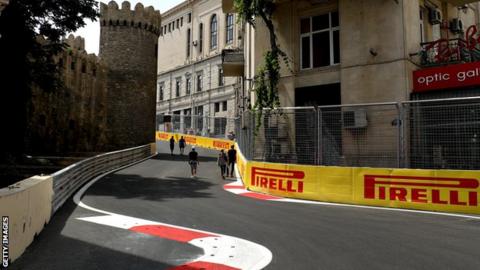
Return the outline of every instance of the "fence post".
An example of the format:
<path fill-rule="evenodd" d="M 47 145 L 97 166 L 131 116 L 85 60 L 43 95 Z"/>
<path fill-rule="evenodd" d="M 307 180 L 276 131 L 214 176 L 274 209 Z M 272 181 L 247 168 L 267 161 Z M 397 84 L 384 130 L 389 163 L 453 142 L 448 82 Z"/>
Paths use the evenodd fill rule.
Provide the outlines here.
<path fill-rule="evenodd" d="M 398 168 L 402 168 L 403 151 L 403 142 L 404 136 L 403 131 L 404 121 L 402 104 L 398 102 L 395 105 L 397 109 L 397 119 L 396 123 L 397 129 L 397 166 Z"/>
<path fill-rule="evenodd" d="M 318 112 L 317 113 L 317 146 L 318 144 L 317 151 L 317 165 L 322 165 L 323 163 L 323 117 L 321 108 L 317 108 Z"/>

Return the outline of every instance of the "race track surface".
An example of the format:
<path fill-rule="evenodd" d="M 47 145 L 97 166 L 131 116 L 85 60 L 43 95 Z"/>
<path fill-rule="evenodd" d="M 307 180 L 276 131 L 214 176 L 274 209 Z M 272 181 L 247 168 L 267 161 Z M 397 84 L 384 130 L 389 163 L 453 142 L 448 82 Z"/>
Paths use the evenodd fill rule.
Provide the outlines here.
<path fill-rule="evenodd" d="M 175 156 L 170 155 L 165 144 L 158 143 L 160 155 L 103 177 L 86 190 L 81 202 L 89 206 L 116 214 L 236 237 L 256 243 L 271 251 L 272 259 L 265 269 L 436 269 L 480 269 L 480 220 L 409 212 L 398 212 L 337 206 L 314 205 L 258 200 L 240 196 L 227 192 L 221 186 L 230 182 L 220 179 L 216 159 L 216 151 L 199 149 L 201 159 L 197 179 L 190 178 L 189 168 L 185 158 L 178 155 L 178 147 Z M 190 244 L 78 219 L 102 215 L 80 207 L 70 200 L 58 212 L 20 259 L 14 262 L 9 269 L 171 269 L 204 255 L 202 249 Z"/>

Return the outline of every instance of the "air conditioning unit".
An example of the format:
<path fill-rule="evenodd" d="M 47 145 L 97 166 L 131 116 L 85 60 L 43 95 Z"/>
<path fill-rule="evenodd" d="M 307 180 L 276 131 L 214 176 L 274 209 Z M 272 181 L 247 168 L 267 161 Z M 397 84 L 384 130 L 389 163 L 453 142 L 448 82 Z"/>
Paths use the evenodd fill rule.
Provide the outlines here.
<path fill-rule="evenodd" d="M 453 19 L 450 23 L 450 29 L 452 33 L 463 33 L 463 24 L 462 20 L 458 19 Z"/>
<path fill-rule="evenodd" d="M 430 8 L 432 9 L 429 9 L 429 21 L 432 25 L 439 24 L 442 22 L 441 13 L 438 9 L 434 8 Z"/>
<path fill-rule="evenodd" d="M 343 128 L 350 129 L 364 128 L 368 126 L 367 115 L 366 110 L 362 108 L 354 108 L 356 109 L 351 109 L 343 111 L 342 114 L 342 118 Z"/>

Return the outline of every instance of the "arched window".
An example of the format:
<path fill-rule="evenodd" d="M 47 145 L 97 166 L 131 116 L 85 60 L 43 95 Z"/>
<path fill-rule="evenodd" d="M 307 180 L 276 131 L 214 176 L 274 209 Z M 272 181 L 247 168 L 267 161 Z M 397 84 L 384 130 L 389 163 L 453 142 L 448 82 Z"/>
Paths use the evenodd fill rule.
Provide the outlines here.
<path fill-rule="evenodd" d="M 211 19 L 210 26 L 210 49 L 216 49 L 217 47 L 218 31 L 217 16 L 214 14 Z"/>
<path fill-rule="evenodd" d="M 233 14 L 227 14 L 226 17 L 226 44 L 230 44 L 233 42 L 234 30 L 234 18 Z"/>

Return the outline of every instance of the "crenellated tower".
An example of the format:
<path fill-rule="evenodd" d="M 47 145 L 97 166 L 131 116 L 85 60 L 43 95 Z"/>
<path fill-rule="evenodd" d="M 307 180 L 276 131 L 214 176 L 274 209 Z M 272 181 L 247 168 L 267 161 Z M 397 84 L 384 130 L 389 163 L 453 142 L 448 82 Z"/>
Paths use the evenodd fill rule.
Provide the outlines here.
<path fill-rule="evenodd" d="M 156 92 L 157 45 L 161 24 L 161 13 L 150 6 L 146 8 L 139 2 L 132 11 L 129 1 L 123 2 L 121 8 L 112 0 L 108 5 L 101 3 L 100 16 L 101 31 L 100 36 L 100 50 L 99 55 L 108 68 L 107 75 L 107 98 L 108 102 L 107 109 L 107 130 L 111 147 L 117 149 L 149 143 L 154 141 L 155 126 Z"/>

